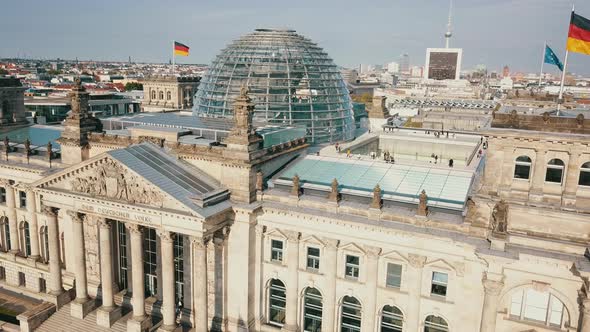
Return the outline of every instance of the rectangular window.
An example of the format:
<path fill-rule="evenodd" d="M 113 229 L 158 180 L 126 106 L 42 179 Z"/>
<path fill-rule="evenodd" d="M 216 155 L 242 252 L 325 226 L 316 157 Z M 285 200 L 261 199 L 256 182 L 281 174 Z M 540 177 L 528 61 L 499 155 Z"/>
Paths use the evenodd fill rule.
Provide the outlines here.
<path fill-rule="evenodd" d="M 431 294 L 433 295 L 442 296 L 446 296 L 447 292 L 448 281 L 448 277 L 447 273 L 433 272 L 432 279 L 431 290 Z"/>
<path fill-rule="evenodd" d="M 0 187 L 0 203 L 5 203 L 6 201 L 6 189 L 4 187 Z"/>
<path fill-rule="evenodd" d="M 312 247 L 308 247 L 307 250 L 307 268 L 310 269 L 315 270 L 319 270 L 320 260 L 320 249 L 318 248 Z"/>
<path fill-rule="evenodd" d="M 271 261 L 280 262 L 284 261 L 283 260 L 283 241 L 277 240 L 271 240 Z"/>
<path fill-rule="evenodd" d="M 178 308 L 182 308 L 184 303 L 184 259 L 183 261 L 184 247 L 183 237 L 181 234 L 177 234 L 174 238 L 174 255 L 175 277 L 175 301 Z"/>
<path fill-rule="evenodd" d="M 125 226 L 123 222 L 118 221 L 117 224 L 118 235 L 117 239 L 118 241 L 118 251 L 119 255 L 118 259 L 119 267 L 119 289 L 126 289 L 128 286 L 128 281 L 127 268 L 128 264 L 127 257 L 127 235 Z"/>
<path fill-rule="evenodd" d="M 388 263 L 387 266 L 387 274 L 386 285 L 387 287 L 400 288 L 401 284 L 402 266 L 398 264 Z"/>
<path fill-rule="evenodd" d="M 22 191 L 19 191 L 19 198 L 20 208 L 25 208 L 26 206 L 26 192 Z"/>
<path fill-rule="evenodd" d="M 351 278 L 357 279 L 359 275 L 360 259 L 358 256 L 348 255 L 346 255 L 345 276 Z"/>

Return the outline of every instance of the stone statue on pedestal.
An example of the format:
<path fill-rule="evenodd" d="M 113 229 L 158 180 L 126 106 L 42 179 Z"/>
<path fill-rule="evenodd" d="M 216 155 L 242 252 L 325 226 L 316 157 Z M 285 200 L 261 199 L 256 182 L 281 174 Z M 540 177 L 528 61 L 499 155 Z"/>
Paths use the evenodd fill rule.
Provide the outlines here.
<path fill-rule="evenodd" d="M 331 190 L 328 196 L 328 200 L 329 200 L 336 203 L 339 202 L 341 196 L 338 190 L 339 185 L 337 179 L 333 179 L 332 183 L 331 184 Z"/>
<path fill-rule="evenodd" d="M 301 193 L 301 188 L 300 179 L 298 175 L 297 174 L 292 178 L 293 186 L 291 191 L 291 195 L 294 196 L 299 197 Z"/>
<path fill-rule="evenodd" d="M 427 216 L 428 214 L 428 209 L 427 205 L 428 197 L 426 194 L 425 190 L 422 190 L 421 194 L 419 196 L 419 203 L 417 213 L 417 215 L 422 216 Z"/>
<path fill-rule="evenodd" d="M 370 207 L 376 209 L 381 209 L 382 206 L 381 191 L 379 184 L 378 184 L 374 187 L 372 201 Z"/>
<path fill-rule="evenodd" d="M 508 214 L 509 206 L 502 198 L 495 206 L 492 212 L 492 224 L 491 222 L 492 233 L 495 235 L 507 235 L 508 218 Z"/>

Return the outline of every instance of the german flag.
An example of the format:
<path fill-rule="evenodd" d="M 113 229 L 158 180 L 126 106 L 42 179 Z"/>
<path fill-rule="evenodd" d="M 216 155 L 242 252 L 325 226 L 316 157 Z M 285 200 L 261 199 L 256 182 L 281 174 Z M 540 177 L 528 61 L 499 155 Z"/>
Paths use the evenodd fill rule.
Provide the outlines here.
<path fill-rule="evenodd" d="M 189 54 L 189 47 L 181 43 L 175 41 L 174 44 L 174 54 L 177 55 L 184 56 L 188 56 Z"/>
<path fill-rule="evenodd" d="M 586 18 L 576 14 L 572 12 L 566 48 L 568 51 L 590 55 L 590 20 Z"/>

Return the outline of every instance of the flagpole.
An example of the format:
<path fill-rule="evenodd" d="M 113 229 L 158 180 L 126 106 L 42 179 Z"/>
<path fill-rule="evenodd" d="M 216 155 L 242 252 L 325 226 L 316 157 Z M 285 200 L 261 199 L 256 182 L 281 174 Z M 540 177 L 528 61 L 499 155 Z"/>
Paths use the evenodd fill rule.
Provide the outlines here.
<path fill-rule="evenodd" d="M 547 44 L 545 40 L 542 52 L 541 66 L 540 73 L 539 81 L 538 86 L 539 90 L 541 90 L 541 86 L 542 80 L 543 70 L 545 59 Z"/>
<path fill-rule="evenodd" d="M 173 46 L 172 50 L 173 55 L 172 60 L 172 74 L 175 75 L 175 42 L 173 39 Z"/>
<path fill-rule="evenodd" d="M 561 105 L 563 102 L 563 95 L 565 76 L 567 71 L 567 67 L 569 51 L 568 52 L 567 47 L 566 45 L 566 50 L 563 69 L 562 74 L 558 99 L 557 112 L 557 116 L 561 115 L 560 114 Z M 572 5 L 572 15 L 574 12 L 574 5 Z"/>

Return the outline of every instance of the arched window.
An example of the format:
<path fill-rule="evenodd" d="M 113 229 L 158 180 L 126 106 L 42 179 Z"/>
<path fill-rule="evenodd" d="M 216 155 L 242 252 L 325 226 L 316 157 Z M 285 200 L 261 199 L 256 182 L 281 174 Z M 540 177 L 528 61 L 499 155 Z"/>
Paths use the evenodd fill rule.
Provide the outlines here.
<path fill-rule="evenodd" d="M 49 262 L 49 246 L 48 241 L 49 243 L 48 235 L 48 231 L 47 226 L 42 226 L 40 229 L 41 249 L 41 255 L 42 259 L 45 263 Z"/>
<path fill-rule="evenodd" d="M 527 156 L 519 156 L 516 160 L 515 167 L 514 178 L 521 179 L 529 179 L 530 175 L 531 165 L 531 158 Z"/>
<path fill-rule="evenodd" d="M 545 180 L 546 182 L 561 183 L 562 181 L 563 176 L 564 164 L 562 160 L 558 159 L 551 159 L 547 165 L 546 177 Z"/>
<path fill-rule="evenodd" d="M 155 101 L 156 97 L 156 92 L 157 91 L 153 90 L 151 92 L 151 99 L 154 99 Z"/>
<path fill-rule="evenodd" d="M 448 327 L 448 323 L 441 317 L 433 315 L 430 315 L 426 317 L 424 325 L 424 332 L 447 332 L 449 331 Z"/>
<path fill-rule="evenodd" d="M 269 286 L 269 304 L 268 308 L 269 312 L 269 323 L 276 325 L 282 326 L 284 324 L 285 320 L 286 294 L 286 289 L 284 284 L 280 280 L 276 279 L 271 279 Z"/>
<path fill-rule="evenodd" d="M 322 308 L 322 295 L 317 289 L 313 288 L 307 288 L 304 295 L 304 332 L 321 332 Z"/>
<path fill-rule="evenodd" d="M 65 239 L 64 232 L 61 232 L 60 239 L 60 243 L 61 253 L 60 251 L 61 266 L 65 268 L 66 266 L 66 262 Z"/>
<path fill-rule="evenodd" d="M 8 218 L 4 216 L 0 218 L 0 239 L 1 243 L 0 243 L 2 251 L 6 252 L 10 250 L 10 244 L 9 225 Z"/>
<path fill-rule="evenodd" d="M 31 244 L 29 224 L 27 221 L 22 221 L 19 228 L 20 232 L 20 242 L 22 247 L 20 249 L 23 254 L 27 257 L 31 255 Z"/>
<path fill-rule="evenodd" d="M 381 332 L 402 332 L 403 326 L 403 314 L 397 307 L 393 306 L 385 305 L 382 310 L 381 323 Z"/>
<path fill-rule="evenodd" d="M 579 182 L 578 184 L 584 186 L 590 186 L 590 162 L 585 162 L 581 167 L 580 171 Z"/>
<path fill-rule="evenodd" d="M 341 316 L 341 332 L 360 332 L 361 328 L 362 308 L 360 303 L 355 297 L 345 296 L 342 301 Z"/>
<path fill-rule="evenodd" d="M 164 92 L 163 91 L 159 91 L 159 99 L 162 100 L 164 99 Z"/>
<path fill-rule="evenodd" d="M 563 327 L 567 322 L 569 325 L 569 315 L 563 303 L 555 296 L 548 292 L 538 291 L 529 287 L 529 289 L 521 290 L 514 293 L 511 298 L 510 315 L 511 318 L 531 321 L 554 327 Z"/>
<path fill-rule="evenodd" d="M 171 100 L 172 99 L 171 96 L 172 96 L 170 91 L 167 91 L 166 96 L 167 100 Z"/>

